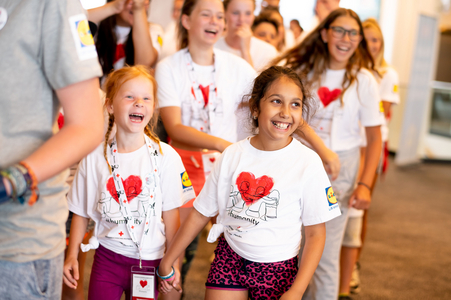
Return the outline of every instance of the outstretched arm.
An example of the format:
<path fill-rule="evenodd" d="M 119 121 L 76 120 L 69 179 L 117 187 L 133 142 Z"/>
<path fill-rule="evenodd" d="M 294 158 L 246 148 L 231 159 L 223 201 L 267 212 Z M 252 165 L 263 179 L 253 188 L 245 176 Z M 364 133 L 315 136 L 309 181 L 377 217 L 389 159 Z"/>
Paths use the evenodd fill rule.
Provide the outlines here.
<path fill-rule="evenodd" d="M 163 211 L 162 215 L 163 221 L 165 225 L 166 247 L 167 250 L 172 244 L 175 236 L 180 226 L 180 220 L 179 209 L 178 208 L 167 211 Z M 180 281 L 180 272 L 179 268 L 178 257 L 174 262 L 174 267 L 176 275 L 172 284 L 175 288 L 179 285 Z"/>
<path fill-rule="evenodd" d="M 231 143 L 223 139 L 206 134 L 188 126 L 183 125 L 181 121 L 181 111 L 180 107 L 174 106 L 167 107 L 160 108 L 160 114 L 166 130 L 176 146 L 176 143 L 181 143 L 198 148 L 202 148 L 220 151 L 221 152 L 225 150 Z"/>
<path fill-rule="evenodd" d="M 170 274 L 172 265 L 173 266 L 177 259 L 191 242 L 205 226 L 211 218 L 207 217 L 198 212 L 196 209 L 192 209 L 192 210 L 186 221 L 182 224 L 181 228 L 177 233 L 173 241 L 169 246 L 169 248 L 160 263 L 159 268 L 159 274 L 162 275 Z M 175 286 L 171 285 L 166 282 L 162 282 L 161 291 L 165 293 L 169 292 Z"/>
<path fill-rule="evenodd" d="M 320 260 L 324 249 L 326 234 L 326 230 L 324 222 L 319 224 L 310 226 L 305 226 L 305 238 L 306 240 L 298 272 L 295 280 L 291 288 L 286 293 L 282 295 L 281 300 L 296 299 L 301 299 Z"/>

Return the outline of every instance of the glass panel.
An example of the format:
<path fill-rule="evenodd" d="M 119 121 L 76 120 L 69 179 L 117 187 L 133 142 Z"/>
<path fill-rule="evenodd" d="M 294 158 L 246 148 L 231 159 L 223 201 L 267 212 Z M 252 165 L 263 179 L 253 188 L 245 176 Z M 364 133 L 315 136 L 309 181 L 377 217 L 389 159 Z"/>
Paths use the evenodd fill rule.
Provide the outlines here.
<path fill-rule="evenodd" d="M 431 116 L 430 133 L 448 137 L 451 137 L 451 84 L 441 84 L 435 81 L 433 92 L 433 100 L 432 105 Z"/>

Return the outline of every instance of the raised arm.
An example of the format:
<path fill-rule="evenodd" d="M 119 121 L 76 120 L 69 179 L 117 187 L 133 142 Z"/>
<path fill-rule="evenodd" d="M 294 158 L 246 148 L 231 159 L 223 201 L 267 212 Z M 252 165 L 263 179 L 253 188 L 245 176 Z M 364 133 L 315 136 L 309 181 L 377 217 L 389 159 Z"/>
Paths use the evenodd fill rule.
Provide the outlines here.
<path fill-rule="evenodd" d="M 110 2 L 100 7 L 88 10 L 88 20 L 97 24 L 101 22 L 103 20 L 113 15 L 119 14 L 125 7 L 127 0 L 117 0 Z"/>
<path fill-rule="evenodd" d="M 160 114 L 166 130 L 173 141 L 175 146 L 179 143 L 191 146 L 191 147 L 202 148 L 220 151 L 221 152 L 231 144 L 231 143 L 225 140 L 199 131 L 191 127 L 183 125 L 181 121 L 181 111 L 180 107 L 174 106 L 170 106 L 168 107 L 164 107 L 160 109 Z"/>
<path fill-rule="evenodd" d="M 158 58 L 158 54 L 157 50 L 153 46 L 149 30 L 149 24 L 147 20 L 147 13 L 146 9 L 150 0 L 133 0 L 132 6 L 133 16 L 133 25 L 132 36 L 134 48 L 134 63 L 143 65 L 151 67 L 156 63 Z"/>

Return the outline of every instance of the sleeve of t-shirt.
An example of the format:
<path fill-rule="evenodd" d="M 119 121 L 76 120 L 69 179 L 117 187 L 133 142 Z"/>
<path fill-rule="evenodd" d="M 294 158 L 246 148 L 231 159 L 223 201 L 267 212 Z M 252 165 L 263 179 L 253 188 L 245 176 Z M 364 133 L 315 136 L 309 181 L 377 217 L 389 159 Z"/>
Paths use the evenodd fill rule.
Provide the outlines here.
<path fill-rule="evenodd" d="M 224 152 L 216 161 L 212 171 L 208 177 L 201 191 L 194 202 L 193 201 L 193 206 L 198 212 L 207 217 L 212 217 L 217 215 L 219 211 L 218 198 L 218 182 L 221 166 L 223 162 Z"/>
<path fill-rule="evenodd" d="M 395 104 L 399 104 L 400 99 L 398 91 L 399 80 L 397 72 L 393 69 L 392 68 L 388 68 L 386 73 L 383 76 L 380 83 L 380 96 L 382 101 L 390 102 Z"/>
<path fill-rule="evenodd" d="M 179 154 L 171 147 L 167 144 L 161 143 L 163 153 L 162 158 L 160 178 L 160 183 L 163 199 L 162 211 L 167 211 L 181 206 L 186 202 L 194 198 L 195 198 L 195 193 Z"/>
<path fill-rule="evenodd" d="M 358 91 L 360 107 L 359 118 L 362 126 L 367 127 L 378 126 L 382 124 L 380 105 L 379 87 L 376 80 L 373 75 L 366 71 L 365 76 L 361 76 L 358 83 Z"/>
<path fill-rule="evenodd" d="M 312 175 L 304 182 L 303 191 L 301 197 L 301 216 L 302 222 L 305 226 L 309 226 L 326 222 L 340 215 L 341 215 L 340 209 L 327 175 L 319 158 L 314 160 L 315 165 L 310 167 Z"/>
<path fill-rule="evenodd" d="M 89 79 L 102 76 L 101 68 L 99 64 L 94 41 L 90 32 L 88 22 L 84 10 L 81 5 L 79 0 L 67 0 L 65 1 L 46 1 L 45 11 L 42 20 L 42 26 L 41 30 L 42 40 L 42 64 L 45 75 L 53 89 L 59 89 Z"/>
<path fill-rule="evenodd" d="M 157 24 L 154 24 L 150 23 L 149 26 L 149 30 L 153 47 L 157 50 L 159 56 L 161 53 L 164 40 L 163 42 L 163 40 L 164 32 L 161 26 Z"/>
<path fill-rule="evenodd" d="M 88 158 L 86 156 L 79 164 L 76 172 L 71 186 L 67 195 L 68 205 L 70 211 L 82 217 L 89 218 L 87 206 L 88 200 L 90 193 L 88 193 L 87 175 L 87 162 Z M 91 197 L 96 195 L 92 193 L 91 193 Z"/>
<path fill-rule="evenodd" d="M 174 106 L 181 107 L 181 101 L 177 92 L 175 79 L 173 76 L 173 71 L 170 62 L 172 56 L 165 59 L 157 64 L 155 74 L 155 78 L 158 84 L 158 94 L 159 107 L 165 107 Z"/>

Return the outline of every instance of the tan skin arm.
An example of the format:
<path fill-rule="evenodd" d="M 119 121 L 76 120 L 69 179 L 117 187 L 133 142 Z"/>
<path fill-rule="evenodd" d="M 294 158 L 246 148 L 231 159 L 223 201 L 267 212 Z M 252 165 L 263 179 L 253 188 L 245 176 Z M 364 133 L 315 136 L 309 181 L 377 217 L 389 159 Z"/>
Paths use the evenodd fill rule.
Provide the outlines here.
<path fill-rule="evenodd" d="M 319 224 L 310 226 L 305 226 L 305 244 L 299 268 L 295 281 L 289 290 L 281 296 L 280 300 L 289 300 L 291 299 L 296 300 L 301 299 L 312 277 L 321 258 L 325 243 L 326 235 L 326 228 L 324 222 Z"/>
<path fill-rule="evenodd" d="M 338 177 L 340 169 L 340 163 L 338 155 L 334 152 L 325 146 L 324 142 L 322 140 L 308 124 L 305 124 L 297 130 L 296 133 L 307 141 L 317 153 L 319 155 L 323 162 L 326 172 L 331 175 L 333 181 Z"/>
<path fill-rule="evenodd" d="M 165 275 L 171 273 L 171 267 L 177 265 L 177 259 L 185 250 L 192 241 L 205 226 L 209 222 L 210 218 L 203 215 L 195 209 L 192 210 L 189 216 L 175 236 L 173 240 L 160 263 L 159 268 L 159 275 Z M 172 286 L 165 281 L 160 281 L 161 283 L 160 289 L 164 295 L 165 294 L 170 291 L 176 285 L 175 281 Z"/>
<path fill-rule="evenodd" d="M 148 5 L 148 0 L 133 0 L 132 8 L 133 12 L 133 27 L 132 36 L 134 48 L 134 52 L 135 64 L 138 65 L 138 64 L 143 65 L 150 67 L 154 65 L 157 61 L 158 57 L 158 52 L 153 46 L 150 35 L 149 28 L 149 24 L 147 20 L 147 14 L 146 9 Z"/>
<path fill-rule="evenodd" d="M 175 236 L 180 227 L 180 220 L 179 209 L 178 208 L 167 211 L 163 211 L 162 216 L 165 226 L 166 246 L 166 250 L 172 245 Z M 179 262 L 178 257 L 174 262 L 174 269 L 176 274 L 174 278 L 173 285 L 177 287 L 177 291 L 182 289 L 178 286 L 180 282 L 180 277 Z M 161 273 L 160 271 L 160 276 L 161 274 L 165 275 L 170 273 Z"/>
<path fill-rule="evenodd" d="M 225 140 L 199 131 L 191 127 L 183 125 L 181 121 L 181 111 L 180 107 L 174 106 L 167 107 L 160 108 L 160 114 L 166 130 L 172 141 L 172 145 L 177 148 L 193 150 L 204 149 L 216 150 L 221 152 L 231 144 L 231 143 Z"/>
<path fill-rule="evenodd" d="M 391 107 L 393 103 L 391 102 L 386 101 L 382 100 L 383 107 L 384 111 L 384 115 L 386 119 L 389 117 L 390 113 Z"/>
<path fill-rule="evenodd" d="M 381 136 L 380 126 L 375 126 L 371 127 L 365 127 L 367 142 L 365 162 L 360 179 L 360 181 L 366 185 L 358 184 L 352 195 L 349 201 L 349 205 L 357 209 L 368 209 L 370 205 L 371 199 L 371 190 L 367 187 L 371 187 L 372 185 L 381 154 L 382 145 Z"/>
<path fill-rule="evenodd" d="M 64 88 L 56 90 L 56 94 L 61 104 L 65 114 L 65 125 L 58 133 L 54 135 L 32 154 L 24 160 L 35 173 L 38 182 L 42 182 L 58 174 L 68 167 L 78 162 L 100 144 L 103 132 L 103 117 L 101 103 L 99 95 L 99 82 L 97 78 L 93 78 L 88 80 L 73 84 Z M 9 181 L 3 179 L 9 196 L 11 193 L 11 187 Z"/>
<path fill-rule="evenodd" d="M 103 20 L 113 15 L 118 14 L 123 10 L 127 1 L 128 0 L 116 0 L 111 2 L 110 2 L 100 7 L 88 10 L 88 20 L 97 24 L 101 22 Z"/>
<path fill-rule="evenodd" d="M 70 230 L 69 243 L 66 258 L 64 263 L 63 272 L 63 281 L 67 286 L 71 288 L 76 289 L 78 285 L 78 281 L 80 277 L 79 271 L 78 256 L 81 243 L 85 234 L 89 219 L 73 214 L 71 226 Z"/>

